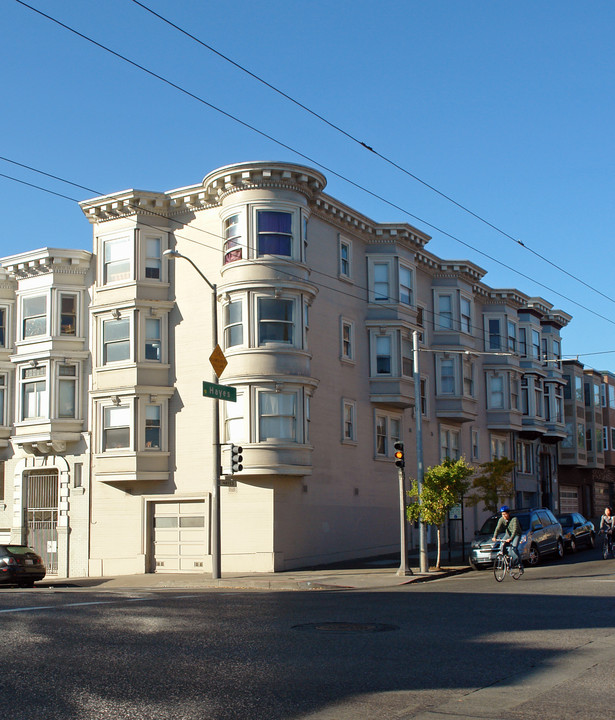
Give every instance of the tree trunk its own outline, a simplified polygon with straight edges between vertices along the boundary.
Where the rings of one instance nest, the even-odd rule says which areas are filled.
[[[441,526],[437,525],[437,556],[436,565],[435,567],[438,571],[440,568],[441,550]]]

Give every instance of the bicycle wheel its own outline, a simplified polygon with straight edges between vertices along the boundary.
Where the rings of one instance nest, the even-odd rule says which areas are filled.
[[[517,580],[522,576],[523,572],[523,568],[521,564],[511,566],[509,570],[511,577],[515,580]]]
[[[505,576],[506,572],[506,561],[503,555],[498,555],[494,563],[494,576],[497,582],[502,582]]]

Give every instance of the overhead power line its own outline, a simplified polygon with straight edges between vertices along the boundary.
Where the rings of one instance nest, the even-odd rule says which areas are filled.
[[[349,132],[247,68],[154,10],[139,0],[131,0],[133,3],[192,40],[287,100],[355,143],[414,180],[503,236],[507,238],[575,281],[611,302],[615,303],[615,299],[596,288],[507,232],[415,174],[395,161],[374,149],[371,145],[361,140]]]
[[[49,15],[21,0],[14,0],[19,4],[29,9],[75,35],[178,91],[278,145],[286,149],[325,171],[419,222],[505,268],[594,315],[608,322],[615,324],[613,320],[597,313],[581,303],[577,302],[560,292],[467,243],[456,236],[421,218],[379,194],[363,186],[311,157],[211,103],[181,86],[91,38]]]

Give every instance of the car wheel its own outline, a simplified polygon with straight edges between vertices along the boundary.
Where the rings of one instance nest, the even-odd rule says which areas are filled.
[[[534,566],[538,564],[540,556],[537,546],[534,544],[532,544],[529,549],[528,564]]]
[[[570,551],[573,553],[575,553],[577,549],[577,546],[575,538],[571,538],[569,545]]]
[[[593,549],[594,548],[596,543],[595,538],[595,534],[593,533],[591,533],[589,537],[588,546],[588,547]]]
[[[564,542],[563,544],[561,537],[557,542],[557,544],[555,548],[555,559],[557,560],[561,560],[564,556]]]

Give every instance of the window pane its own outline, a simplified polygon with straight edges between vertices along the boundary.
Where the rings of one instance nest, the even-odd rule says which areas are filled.
[[[104,426],[107,428],[125,426],[129,426],[130,422],[130,408],[127,406],[119,406],[115,407],[105,407],[104,412]]]
[[[259,320],[259,344],[263,344],[269,342],[279,342],[292,344],[293,340],[293,314],[294,304],[292,300],[259,298],[258,304]]]
[[[258,255],[270,254],[290,256],[292,252],[292,217],[289,213],[269,211],[259,211],[257,220],[258,226]]]
[[[106,450],[110,449],[125,448],[129,448],[129,428],[112,428],[104,431],[104,449]]]
[[[59,417],[70,418],[74,418],[76,415],[76,409],[75,396],[76,384],[74,380],[59,380],[59,400],[58,411]]]

